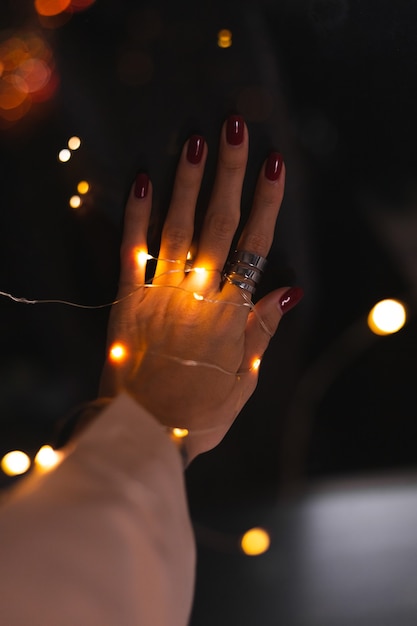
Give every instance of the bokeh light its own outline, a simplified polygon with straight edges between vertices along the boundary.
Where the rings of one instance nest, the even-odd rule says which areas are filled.
[[[403,303],[398,300],[392,299],[386,299],[377,303],[371,310],[368,316],[368,326],[375,334],[382,335],[392,334],[399,331],[405,324],[407,316],[406,309]]]
[[[15,450],[8,453],[2,458],[1,463],[1,467],[4,473],[9,476],[15,476],[23,474],[29,470],[31,463],[29,456],[24,452],[19,450]]]
[[[39,450],[35,457],[34,461],[37,468],[45,471],[51,469],[60,463],[63,457],[63,453],[55,450],[49,445],[43,445]]]
[[[32,102],[41,102],[50,98],[55,92],[58,82],[54,69],[54,63],[51,49],[44,39],[31,31],[17,32],[11,36],[9,30],[5,33],[0,33],[0,119],[9,122],[14,122],[25,116],[31,108]]]
[[[34,5],[36,10],[39,15],[48,17],[57,15],[69,8],[71,4],[71,0],[35,0]]]
[[[252,556],[256,556],[261,554],[265,552],[269,549],[270,545],[270,537],[267,531],[261,528],[257,527],[249,530],[244,534],[241,540],[241,548],[243,552],[247,555]]]
[[[222,48],[227,48],[231,47],[232,43],[232,32],[227,29],[223,29],[218,32],[218,37],[217,42],[219,47]]]
[[[70,150],[66,149],[63,149],[59,152],[58,157],[59,161],[63,162],[67,162],[69,161],[71,157],[71,153]]]
[[[189,430],[185,428],[181,428],[175,427],[177,428],[173,428],[172,431],[173,436],[177,438],[182,438],[180,439],[187,437],[189,433]]]
[[[109,352],[109,358],[112,362],[116,363],[120,363],[121,362],[126,358],[127,354],[127,352],[125,346],[121,343],[117,342],[112,345]]]
[[[86,181],[80,181],[77,186],[77,190],[79,194],[83,195],[89,192],[90,186],[88,182]]]
[[[261,363],[261,359],[259,357],[255,357],[253,361],[251,367],[251,368],[253,371],[257,371],[259,368]]]
[[[82,204],[82,201],[79,195],[74,195],[70,198],[69,203],[70,207],[74,209],[75,209],[79,208]]]
[[[78,150],[81,144],[81,139],[77,136],[72,136],[68,141],[68,148],[73,151]]]

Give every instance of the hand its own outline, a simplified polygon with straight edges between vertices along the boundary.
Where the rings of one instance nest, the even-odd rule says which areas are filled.
[[[147,234],[152,202],[152,185],[146,175],[140,174],[132,188],[126,207],[123,242],[121,248],[121,273],[117,303],[113,305],[108,328],[108,358],[104,367],[99,395],[112,396],[125,389],[162,424],[189,430],[186,442],[190,459],[218,444],[256,387],[259,362],[285,311],[297,303],[302,294],[300,288],[279,289],[267,295],[254,306],[251,302],[249,292],[223,279],[222,273],[230,252],[232,241],[239,224],[241,195],[248,155],[248,131],[243,119],[233,115],[224,124],[221,133],[217,171],[195,256],[187,266],[187,256],[193,244],[195,209],[207,155],[207,147],[202,137],[192,136],[185,145],[179,160],[171,201],[162,233],[158,259],[152,283],[144,287],[147,246]],[[275,225],[284,192],[285,169],[280,154],[272,153],[265,162],[257,182],[252,209],[238,243],[238,249],[266,257],[271,247]]]

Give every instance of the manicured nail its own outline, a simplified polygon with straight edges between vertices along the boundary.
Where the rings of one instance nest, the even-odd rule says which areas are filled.
[[[146,197],[148,190],[149,180],[148,176],[144,173],[139,173],[136,178],[134,192],[136,198],[142,199]]]
[[[281,173],[283,164],[283,159],[281,153],[274,152],[269,155],[265,167],[265,175],[268,180],[273,181],[277,181]]]
[[[200,163],[203,155],[204,149],[204,137],[197,135],[192,135],[189,140],[187,150],[186,156],[188,161],[192,164],[196,164]]]
[[[237,115],[233,115],[227,119],[226,130],[226,136],[227,142],[231,145],[239,145],[243,142],[244,136],[244,121],[243,117]]]
[[[283,314],[287,313],[290,310],[298,304],[302,298],[304,294],[303,290],[299,287],[292,287],[285,292],[281,297],[279,302],[279,306]]]

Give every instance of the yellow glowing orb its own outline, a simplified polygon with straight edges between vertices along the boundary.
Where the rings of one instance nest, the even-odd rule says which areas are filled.
[[[77,190],[79,194],[83,195],[87,193],[89,191],[90,187],[89,183],[86,181],[80,181],[77,186]]]
[[[14,476],[19,475],[24,473],[30,468],[31,462],[29,456],[22,451],[16,450],[10,452],[5,455],[1,461],[1,467],[4,473],[10,476]]]
[[[111,347],[109,352],[109,356],[110,360],[116,363],[123,361],[126,357],[127,353],[126,349],[124,345],[120,343],[114,343]]]
[[[63,149],[59,152],[58,157],[59,161],[63,162],[67,162],[69,161],[71,157],[71,153],[70,150],[66,149]]]
[[[382,335],[388,335],[399,331],[405,324],[407,315],[405,305],[396,299],[386,299],[379,302],[373,307],[368,316],[368,326],[375,334]]]
[[[257,371],[259,368],[261,363],[261,359],[259,358],[255,358],[252,363],[251,369],[255,371]]]
[[[39,450],[34,459],[35,464],[39,469],[46,470],[52,469],[54,467],[62,460],[62,453],[56,451],[49,445],[43,445]]]
[[[75,135],[68,140],[68,147],[69,149],[74,151],[78,149],[79,148],[81,144],[81,139]]]
[[[137,252],[136,250],[136,257],[138,265],[141,267],[145,266],[148,260],[152,259],[152,255],[148,254],[146,251],[142,250],[138,250]]]
[[[227,29],[223,29],[218,32],[218,38],[217,42],[219,47],[222,48],[227,48],[231,47],[232,43],[232,32]]]
[[[241,548],[243,552],[247,555],[254,556],[260,555],[268,550],[270,546],[270,537],[267,531],[261,528],[257,527],[249,530],[244,534],[241,540]]]

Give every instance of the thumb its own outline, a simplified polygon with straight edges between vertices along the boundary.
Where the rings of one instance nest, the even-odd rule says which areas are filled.
[[[246,328],[245,345],[245,352],[244,363],[252,363],[254,359],[261,358],[268,346],[270,340],[274,335],[283,316],[300,302],[304,294],[300,287],[293,287],[278,289],[268,294],[259,301],[249,315]]]

